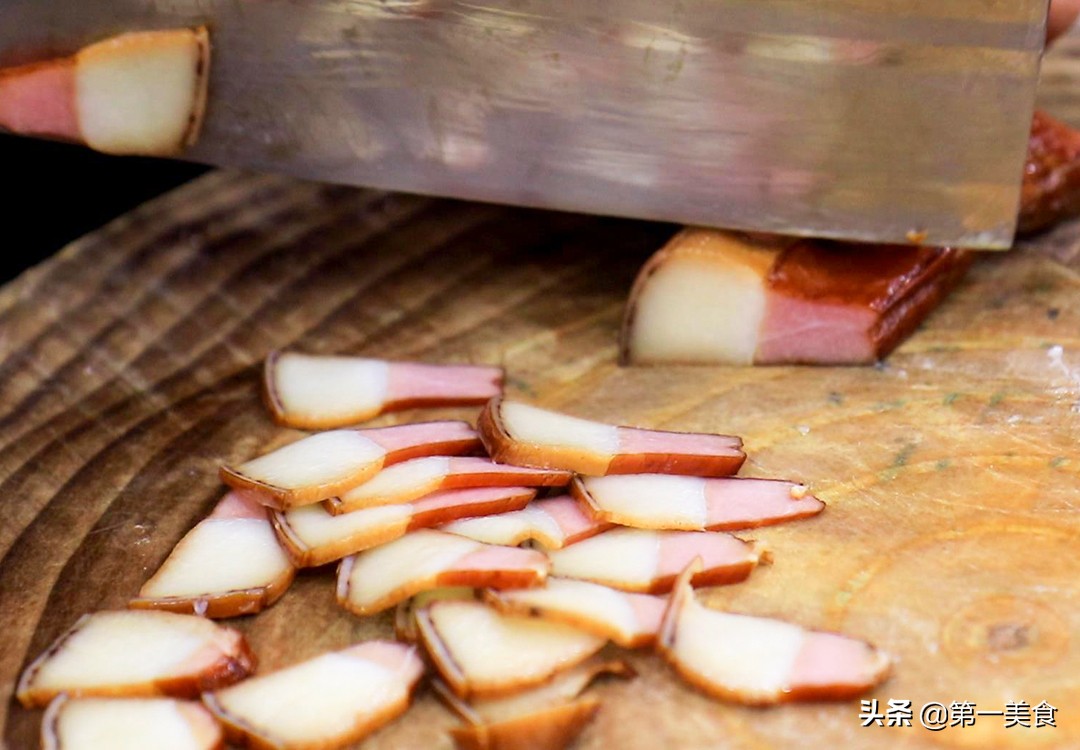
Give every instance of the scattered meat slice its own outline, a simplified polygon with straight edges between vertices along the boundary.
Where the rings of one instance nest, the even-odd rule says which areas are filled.
[[[1044,229],[1057,222],[1080,214],[1080,131],[1073,128],[1041,111],[1036,111],[1034,115],[1021,192],[1018,232],[1029,233]]]
[[[737,582],[748,577],[763,555],[762,551],[754,544],[721,532],[657,531],[617,528],[565,548],[548,553],[552,563],[551,574],[555,576],[590,581],[628,592],[647,593],[664,593],[669,591],[679,573],[696,557],[701,557],[705,568],[695,575],[693,581],[698,586],[719,585]]]
[[[469,453],[481,448],[477,434],[465,422],[448,421],[420,423],[361,430],[338,430],[316,433],[235,467],[221,467],[221,480],[235,489],[255,491],[251,495],[265,505],[281,510],[315,503],[337,495],[369,479],[385,466],[420,456]]]
[[[363,616],[380,612],[422,591],[441,587],[518,588],[541,585],[546,578],[550,564],[544,553],[512,547],[489,545],[436,530],[420,530],[374,549],[344,559],[338,571],[337,601],[352,613]]]
[[[206,27],[196,28],[123,34],[86,47],[69,57],[0,70],[0,127],[16,133],[75,141],[109,154],[173,155],[196,141],[205,111],[209,61],[209,41]]]
[[[266,508],[242,494],[230,491],[218,504],[212,514],[198,524],[182,538],[158,570],[140,589],[139,596],[128,603],[131,608],[158,609],[203,615],[212,618],[222,618],[255,613],[274,603],[286,590],[294,578],[295,569],[275,536]]]
[[[786,240],[747,236],[693,227],[678,234],[646,263],[635,282],[625,314],[621,338],[623,364],[869,364],[885,356],[906,338],[960,280],[975,256],[959,249],[850,244],[815,240]]]
[[[714,697],[755,705],[801,700],[847,699],[864,692],[885,679],[889,670],[889,658],[867,643],[835,634],[808,630],[779,620],[723,612],[707,608],[696,600],[690,581],[694,569],[692,565],[682,574],[673,591],[662,625],[658,646],[661,653],[688,682]]]
[[[163,750],[224,750],[222,730],[217,721],[198,703],[165,698],[71,698],[61,695],[51,702],[43,718],[41,734],[43,750]]]
[[[579,502],[567,495],[533,501],[522,510],[487,516],[468,518],[450,523],[440,528],[445,531],[487,543],[512,546],[528,541],[535,541],[547,549],[558,549],[598,534],[609,528],[612,524],[594,519],[583,511]]]
[[[469,726],[450,729],[451,735],[460,750],[561,750],[571,743],[594,716],[600,705],[597,698],[580,698],[581,694],[599,677],[612,676],[628,679],[635,677],[633,669],[624,661],[582,663],[539,687],[502,698],[482,699],[468,703],[460,699],[440,680],[432,681],[437,694]]]
[[[264,372],[265,399],[273,416],[281,425],[303,429],[326,429],[345,426],[372,418],[382,413],[416,407],[480,405],[501,392],[503,373],[500,367],[461,365],[435,365],[343,356],[317,356],[288,352],[274,352],[267,356]]]
[[[203,691],[227,685],[244,678],[254,670],[255,659],[241,633],[199,617],[166,612],[165,611],[104,611],[84,616],[25,669],[18,684],[17,698],[27,708],[41,707],[63,692],[73,697],[92,696],[134,697],[166,695],[176,697],[194,697]]]
[[[498,462],[543,468],[562,469],[588,475],[625,474],[648,472],[705,476],[722,476],[736,473],[745,459],[740,438],[732,436],[673,432],[614,426],[573,417],[522,403],[495,398],[484,407],[477,426],[488,453]]]
[[[575,478],[571,491],[588,509],[593,516],[603,521],[636,528],[684,530],[729,530],[753,528],[811,516],[823,511],[824,503],[809,494],[805,486],[782,480],[729,478],[703,478],[648,474],[636,475]]]
[[[335,516],[331,515],[320,505],[306,506],[283,512],[274,510],[271,517],[275,530],[293,562],[300,567],[311,567],[325,564],[399,538],[411,531],[440,525],[461,518],[521,509],[535,496],[535,489],[521,487],[452,490],[433,494],[412,503],[382,506]]]
[[[666,604],[663,598],[646,594],[630,593],[589,582],[569,579],[549,578],[542,588],[496,591],[486,590],[485,597],[495,608],[504,613],[538,617],[562,622],[604,637],[625,648],[637,648],[651,645],[655,641]]]
[[[406,643],[416,643],[420,639],[417,631],[415,615],[430,603],[446,599],[474,601],[478,599],[479,591],[471,587],[443,587],[420,592],[405,601],[398,604],[394,613],[394,628],[395,638]]]
[[[444,600],[433,602],[415,614],[420,639],[442,677],[454,693],[462,698],[494,697],[537,685],[574,666],[598,651],[605,643],[605,639],[563,624],[532,618],[500,614],[481,602]]]
[[[339,651],[327,653],[278,671],[249,679],[237,685],[204,695],[205,704],[225,725],[231,740],[253,747],[304,750],[337,748],[358,741],[403,713],[410,703],[412,691],[425,669],[413,647],[388,641],[369,641]]]
[[[407,502],[441,490],[481,487],[520,486],[567,486],[572,476],[569,472],[513,466],[495,463],[488,458],[433,456],[411,460],[385,468],[372,478],[337,497],[325,501],[324,505],[333,515],[375,506]]]

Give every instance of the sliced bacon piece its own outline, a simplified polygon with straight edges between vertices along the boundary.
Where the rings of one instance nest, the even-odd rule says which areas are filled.
[[[495,697],[539,684],[587,659],[605,644],[605,639],[563,624],[532,618],[501,614],[480,602],[444,600],[433,602],[415,614],[420,639],[442,677],[454,693],[462,698]]]
[[[325,501],[324,505],[333,515],[376,506],[407,502],[441,490],[481,487],[522,486],[548,487],[568,485],[572,477],[570,472],[514,466],[496,463],[487,458],[434,456],[411,460],[385,468],[372,478],[337,497]]]
[[[736,473],[745,459],[741,439],[732,436],[673,432],[616,426],[586,420],[496,397],[484,407],[477,425],[485,447],[495,461],[533,467],[562,469],[588,475],[627,474],[648,472],[705,476],[724,476]]]
[[[437,695],[469,726],[453,728],[450,732],[459,750],[560,750],[568,746],[591,720],[600,706],[600,701],[594,697],[580,698],[581,694],[597,679],[608,676],[630,679],[636,674],[625,661],[593,662],[579,665],[536,688],[505,697],[475,700],[470,703],[461,700],[440,680],[433,680]]]
[[[200,692],[231,684],[254,671],[255,659],[241,633],[199,617],[168,612],[123,610],[99,612],[84,616],[24,670],[18,685],[17,698],[27,708],[42,707],[62,692],[74,697],[93,696],[137,697],[150,696],[196,697]]]
[[[535,495],[535,489],[520,487],[453,490],[433,494],[412,503],[382,506],[335,516],[331,515],[320,505],[306,506],[283,512],[274,510],[271,517],[274,528],[291,559],[300,567],[311,567],[325,564],[397,539],[414,530],[434,527],[460,518],[505,512],[524,508]]]
[[[1024,169],[1018,227],[1018,233],[1029,233],[1041,230],[1057,222],[1080,214],[1080,131],[1038,110],[1034,114],[1027,158]]]
[[[667,602],[664,598],[646,594],[630,593],[590,582],[550,577],[542,588],[497,591],[489,590],[485,592],[485,599],[498,610],[505,613],[537,617],[562,622],[604,637],[625,648],[636,648],[652,645],[655,641]]]
[[[313,434],[235,467],[223,466],[220,471],[222,480],[234,489],[254,491],[251,496],[269,507],[281,510],[312,504],[340,494],[374,476],[385,466],[423,456],[471,453],[481,448],[478,435],[467,423],[456,421],[419,423],[360,430],[336,430]]]
[[[436,365],[344,356],[318,356],[287,352],[272,352],[266,359],[264,371],[264,393],[266,402],[275,420],[283,425],[301,429],[327,429],[355,424],[386,412],[410,408],[463,405],[480,405],[501,392],[503,373],[500,367],[463,365]]]
[[[609,528],[612,524],[595,519],[583,511],[580,503],[567,494],[533,501],[522,510],[487,516],[467,518],[447,524],[441,529],[448,532],[491,544],[514,546],[531,540],[538,543],[547,549],[558,549],[598,534]]]
[[[425,669],[413,647],[388,641],[369,641],[338,651],[327,653],[278,671],[249,679],[237,685],[203,695],[204,704],[224,723],[231,740],[251,747],[287,750],[307,750],[339,747],[358,741],[403,713],[410,703],[412,691]]]
[[[825,241],[751,237],[714,230],[691,228],[679,233],[646,263],[635,282],[625,313],[621,337],[621,355],[623,364],[866,364],[878,361],[904,340],[960,280],[975,256],[959,249],[850,244]]]
[[[212,618],[223,618],[256,613],[274,603],[286,590],[295,576],[295,569],[276,537],[265,507],[240,493],[230,492],[223,497],[212,513],[184,536],[158,570],[140,589],[139,596],[129,602],[129,607],[198,614]]]
[[[420,530],[408,534],[397,540],[343,560],[338,572],[337,601],[354,614],[364,616],[379,612],[423,591],[443,587],[518,588],[542,585],[551,564],[542,552],[514,547],[489,545],[440,531]]]
[[[690,583],[694,570],[692,565],[681,576],[673,590],[658,641],[659,650],[680,675],[697,688],[715,697],[752,705],[759,705],[798,700],[847,699],[864,692],[885,679],[890,667],[889,657],[863,641],[831,633],[812,631],[778,620],[724,612],[708,608],[697,601]]]
[[[415,614],[432,602],[446,599],[474,601],[479,598],[479,591],[471,587],[446,587],[423,591],[398,604],[394,613],[394,628],[395,638],[406,643],[418,643],[419,637],[416,626]]]
[[[96,150],[114,154],[173,155],[196,142],[205,110],[209,60],[209,41],[206,27],[198,28],[128,33],[85,47],[72,56],[0,70],[0,127],[21,134],[58,138],[84,144]]]
[[[548,553],[552,563],[551,574],[555,576],[590,581],[628,592],[657,594],[669,591],[679,573],[696,557],[701,557],[705,568],[695,575],[693,581],[698,586],[720,585],[741,581],[748,577],[763,555],[757,545],[720,532],[672,531],[658,531],[616,528],[568,547]]]
[[[744,529],[774,524],[815,515],[823,510],[825,504],[809,494],[805,486],[781,480],[732,478],[704,478],[649,474],[575,478],[570,492],[588,508],[593,516],[604,521],[635,528],[685,530],[725,530]]]
[[[222,728],[200,703],[164,698],[69,698],[62,694],[50,703],[42,721],[41,742],[43,750],[143,750],[148,747],[160,750],[224,750]]]

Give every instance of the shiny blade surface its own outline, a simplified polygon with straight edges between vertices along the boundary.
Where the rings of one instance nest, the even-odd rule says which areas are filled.
[[[61,51],[124,30],[210,23],[212,30],[211,100],[202,140],[187,156],[200,162],[290,173],[307,178],[490,201],[718,226],[865,240],[1004,247],[1012,240],[1044,31],[1047,0],[238,0],[0,0],[0,62],[21,62],[44,50]]]

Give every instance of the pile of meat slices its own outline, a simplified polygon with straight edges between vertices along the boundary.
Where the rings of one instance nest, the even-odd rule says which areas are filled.
[[[630,666],[610,654],[615,647],[656,650],[687,682],[720,699],[752,704],[851,697],[882,681],[890,668],[887,656],[864,642],[775,620],[713,610],[696,600],[694,587],[730,584],[748,578],[764,555],[759,545],[728,532],[811,517],[825,507],[804,486],[780,480],[734,478],[745,458],[740,438],[618,427],[580,419],[502,398],[499,367],[426,365],[287,353],[270,355],[266,365],[266,399],[278,423],[322,430],[239,465],[223,467],[220,474],[230,489],[211,514],[189,531],[125,610],[87,614],[26,668],[16,694],[25,707],[48,706],[42,728],[44,747],[71,750],[90,747],[152,746],[163,730],[183,748],[219,748],[225,739],[257,748],[332,748],[358,740],[404,712],[423,675],[464,723],[452,733],[461,748],[562,747],[571,742],[599,708],[597,699],[581,695],[598,675],[634,677]],[[255,677],[255,658],[241,634],[211,620],[258,613],[284,595],[298,568],[337,562],[336,600],[360,618],[395,608],[396,641],[368,641]],[[371,429],[346,426],[404,406],[484,404],[476,431],[465,422],[435,421]]]

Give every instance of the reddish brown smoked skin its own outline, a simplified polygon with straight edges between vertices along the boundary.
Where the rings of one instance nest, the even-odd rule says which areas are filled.
[[[1038,231],[1066,218],[1080,214],[1080,132],[1040,111],[1036,111],[1032,123],[1028,153],[1024,168],[1018,226],[1020,234]]]

